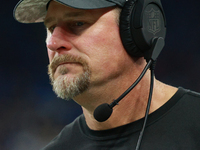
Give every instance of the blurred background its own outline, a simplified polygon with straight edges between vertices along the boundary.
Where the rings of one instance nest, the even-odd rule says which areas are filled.
[[[28,25],[19,23],[13,19],[13,9],[18,0],[11,0],[7,1],[1,1],[0,10],[1,29],[0,32],[0,113],[0,150],[38,150],[44,146],[54,137],[58,134],[63,127],[73,121],[75,117],[82,113],[81,109],[75,102],[71,101],[67,102],[56,97],[52,90],[47,73],[48,59],[45,46],[45,40],[46,32],[42,23],[38,24],[28,24]],[[181,86],[195,91],[200,92],[200,51],[199,47],[200,43],[200,9],[199,11],[200,1],[196,0],[162,0],[167,19],[167,28],[166,45],[158,59],[156,70],[156,78],[164,82],[174,86]]]

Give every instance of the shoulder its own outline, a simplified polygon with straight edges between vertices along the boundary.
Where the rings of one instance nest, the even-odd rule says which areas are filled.
[[[197,92],[190,90],[182,88],[179,88],[179,90],[183,93],[184,93],[182,98],[183,98],[190,101],[191,103],[192,101],[195,102],[193,101],[200,102],[200,93],[198,92]]]
[[[187,94],[195,98],[199,99],[200,97],[200,93],[194,91],[188,90]]]
[[[191,122],[193,119],[195,123],[196,121],[197,123],[197,118],[200,118],[200,93],[190,90],[181,88],[179,88],[179,94],[182,95],[179,100],[177,104],[177,107],[175,108],[179,108],[178,109],[185,118],[184,118],[185,120],[187,116]]]
[[[65,126],[62,130],[49,144],[45,146],[42,150],[54,150],[56,149],[63,150],[61,149],[65,150],[61,147],[63,147],[63,143],[66,143],[64,144],[66,148],[66,146],[70,141],[71,137],[74,135],[81,134],[77,132],[80,132],[79,128],[80,124],[80,122],[83,118],[83,115],[82,115],[77,118],[71,123]]]

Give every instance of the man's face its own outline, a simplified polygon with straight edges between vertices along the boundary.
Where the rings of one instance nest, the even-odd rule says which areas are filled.
[[[117,15],[116,10],[112,8],[108,8],[92,10],[83,10],[71,8],[56,2],[52,1],[49,6],[46,18],[44,23],[47,28],[47,37],[46,41],[47,45],[49,60],[50,61],[49,70],[50,77],[55,90],[59,97],[67,99],[69,98],[73,98],[81,93],[86,91],[89,88],[97,87],[105,84],[114,79],[119,77],[125,70],[127,54],[122,46],[119,34],[119,28],[117,24]]]

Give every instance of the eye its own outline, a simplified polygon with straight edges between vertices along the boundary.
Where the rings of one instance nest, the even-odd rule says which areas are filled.
[[[63,26],[67,31],[71,31],[71,33],[78,34],[79,34],[83,31],[88,27],[88,23],[87,23],[83,21],[70,21],[66,23],[65,27]],[[57,26],[56,24],[48,27],[47,26],[47,30],[52,34]]]
[[[85,22],[77,22],[76,24],[77,26],[81,26],[85,24]]]
[[[88,28],[89,24],[83,21],[74,21],[68,24],[68,29],[70,29],[71,33],[79,35],[80,34]]]
[[[75,26],[79,27],[84,25],[85,23],[86,22],[78,21],[80,22],[75,22],[74,25]]]

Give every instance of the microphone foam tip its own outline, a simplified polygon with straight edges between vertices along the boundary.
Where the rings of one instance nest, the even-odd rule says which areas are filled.
[[[95,110],[93,114],[94,118],[99,122],[103,122],[107,120],[111,115],[113,110],[110,106],[109,104],[105,103],[100,105],[95,109]]]

